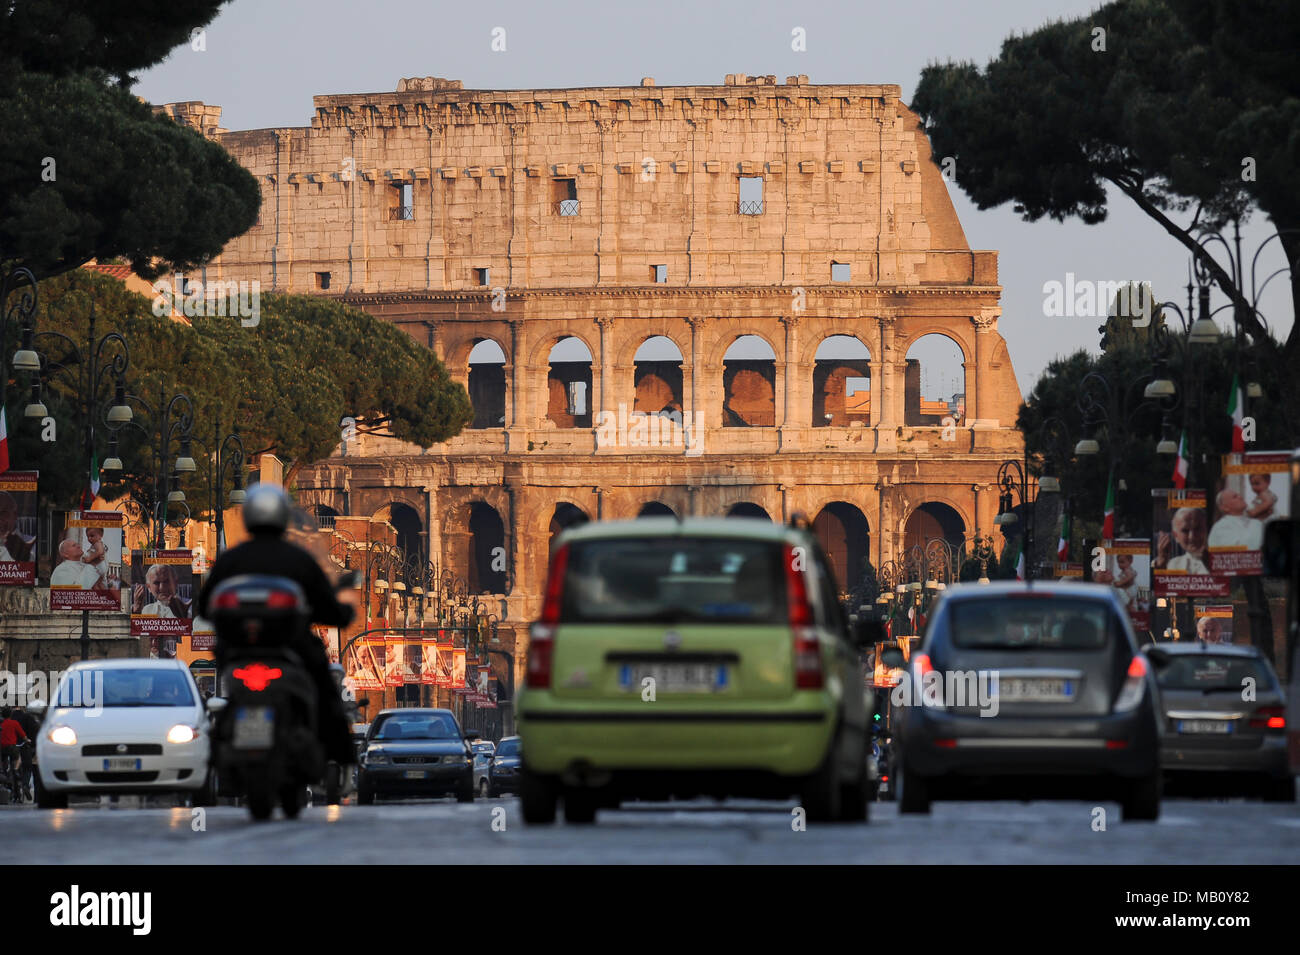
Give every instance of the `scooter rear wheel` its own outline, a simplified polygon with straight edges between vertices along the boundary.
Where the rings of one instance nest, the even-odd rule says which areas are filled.
[[[250,814],[255,821],[264,821],[269,819],[273,812],[276,798],[268,775],[261,773],[249,775],[246,785],[246,797]]]

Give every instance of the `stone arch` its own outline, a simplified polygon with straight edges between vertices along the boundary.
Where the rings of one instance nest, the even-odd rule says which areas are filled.
[[[708,327],[708,331],[703,337],[701,363],[701,368],[707,373],[720,368],[726,354],[738,339],[751,336],[762,340],[777,357],[778,364],[782,361],[784,348],[783,339],[761,329],[756,330],[752,327],[756,322],[739,319],[722,319],[717,323],[717,327]]]
[[[509,353],[493,338],[480,338],[465,352],[466,386],[475,416],[468,427],[476,430],[501,428],[505,427],[506,403],[510,385],[506,373]]]
[[[930,500],[917,505],[907,516],[903,527],[902,547],[904,555],[916,544],[924,545],[926,541],[936,537],[943,537],[958,550],[962,547],[969,524],[967,516],[959,508],[944,500]]]
[[[584,345],[594,361],[598,353],[598,340],[592,336],[589,322],[581,323],[560,322],[554,325],[547,323],[546,331],[531,343],[527,363],[534,366],[544,366],[549,364],[551,353],[556,346],[567,339],[576,339]]]
[[[763,507],[755,503],[747,501],[738,501],[730,506],[725,516],[729,518],[744,518],[759,519],[771,521],[771,517]]]
[[[593,372],[593,354],[588,343],[578,336],[569,335],[561,338],[553,344],[547,358],[547,409],[546,418],[558,428],[588,428],[592,424]]]
[[[737,337],[723,354],[721,373],[723,399],[721,424],[725,427],[771,427],[776,425],[776,397],[778,354],[761,335],[743,335]],[[766,353],[769,357],[755,357]]]
[[[870,525],[864,512],[854,504],[841,500],[834,500],[825,504],[818,512],[812,523],[812,528],[832,568],[840,591],[852,591],[861,577],[863,562],[870,556]]]
[[[589,522],[591,519],[589,514],[582,508],[570,501],[557,501],[552,511],[548,529],[548,551],[554,543],[555,538],[560,532],[569,527]]]
[[[503,356],[507,365],[511,360],[509,335],[475,330],[456,335],[454,339],[449,336],[445,343],[444,363],[450,372],[463,374],[471,353],[478,345],[484,342],[495,344]]]
[[[635,397],[633,411],[652,415],[674,413],[681,415],[684,404],[684,372],[685,360],[679,345],[668,336],[649,336],[641,343],[633,355],[633,384]]]
[[[396,544],[407,558],[423,555],[425,551],[426,529],[419,510],[412,502],[402,499],[402,495],[391,499],[386,503],[372,510],[371,519],[383,519],[393,528],[396,535]]]
[[[677,516],[676,511],[668,505],[658,500],[652,500],[642,503],[636,516],[638,517],[653,516],[668,516],[673,517]]]
[[[508,585],[509,549],[507,545],[505,522],[496,508],[484,501],[478,500],[469,503],[467,571],[466,578],[470,594],[492,593],[506,593]]]
[[[838,426],[844,428],[855,421],[867,426],[871,415],[871,353],[869,348],[857,335],[833,334],[822,338],[813,354],[811,366],[812,427]]]
[[[946,330],[917,334],[909,340],[904,361],[904,424],[910,426],[942,426],[947,417],[959,426],[964,422],[967,390],[969,381],[966,371],[971,362],[964,343],[950,332]],[[956,352],[955,361],[952,350]]]
[[[656,321],[646,322],[638,320],[634,323],[630,320],[624,324],[630,325],[632,330],[621,335],[616,333],[620,323],[615,323],[616,335],[611,350],[612,364],[617,367],[626,367],[634,365],[636,353],[651,339],[664,338],[671,342],[682,356],[684,364],[689,362],[690,335],[688,327],[684,334],[680,326],[685,320],[671,319],[663,319]]]

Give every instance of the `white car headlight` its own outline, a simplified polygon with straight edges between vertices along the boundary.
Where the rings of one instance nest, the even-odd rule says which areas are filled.
[[[64,725],[60,725],[51,728],[46,736],[52,743],[63,746],[73,746],[77,744],[77,736],[75,732],[71,727]]]
[[[369,750],[364,753],[365,762],[372,764],[380,764],[389,762],[387,755],[384,752],[376,750]]]
[[[197,733],[194,727],[186,724],[178,724],[171,727],[166,734],[166,742],[176,744],[182,744],[191,742],[197,737]]]

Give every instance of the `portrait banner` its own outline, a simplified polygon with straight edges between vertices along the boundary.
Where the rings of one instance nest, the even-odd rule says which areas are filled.
[[[402,686],[404,682],[403,675],[403,665],[405,661],[404,638],[398,634],[387,634],[384,638],[386,651],[384,673],[384,682],[386,686],[391,687]]]
[[[1291,495],[1290,452],[1268,451],[1224,456],[1220,486],[1215,496],[1214,521],[1209,531],[1208,545],[1211,571],[1220,576],[1257,576],[1262,574],[1262,544],[1265,523],[1274,519],[1289,517]]]
[[[1115,539],[1106,550],[1106,570],[1094,574],[1094,581],[1101,583],[1109,583],[1124,606],[1135,629],[1140,633],[1149,632],[1151,627],[1152,581],[1151,576],[1151,541],[1147,538],[1137,539]]]
[[[52,611],[81,610],[122,612],[121,581],[123,553],[123,514],[113,511],[67,511],[64,530],[55,548],[57,561],[50,578],[50,602]]]
[[[36,581],[37,547],[37,490],[39,471],[7,471],[0,474],[0,586],[34,586]]]
[[[453,686],[453,654],[454,646],[451,636],[444,630],[440,630],[437,641],[438,667],[435,686],[449,688]]]
[[[1156,596],[1225,596],[1229,594],[1230,582],[1229,578],[1212,575],[1209,567],[1207,497],[1204,489],[1157,489],[1152,491],[1153,505],[1153,532],[1151,558],[1154,592]]]
[[[1196,625],[1196,638],[1208,644],[1233,644],[1233,604],[1212,604],[1198,603],[1193,606]]]
[[[151,638],[151,656],[175,659],[177,639],[192,633],[193,613],[193,588],[192,555],[189,549],[133,551],[131,563],[132,597],[130,636]]]
[[[438,670],[438,648],[436,636],[424,635],[420,641],[421,656],[420,681],[422,685],[436,685]]]
[[[468,689],[466,682],[466,655],[464,647],[453,647],[451,651],[451,686],[454,693],[464,694]]]

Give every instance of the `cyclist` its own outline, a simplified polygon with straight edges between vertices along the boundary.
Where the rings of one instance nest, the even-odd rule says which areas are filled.
[[[19,784],[19,746],[29,738],[18,721],[13,718],[11,707],[5,706],[0,711],[0,766],[3,770],[11,791],[11,797],[16,801],[21,800]]]

